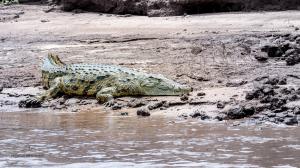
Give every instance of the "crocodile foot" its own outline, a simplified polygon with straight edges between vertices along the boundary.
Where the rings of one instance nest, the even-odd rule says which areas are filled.
[[[115,102],[114,100],[110,100],[106,102],[103,104],[105,107],[110,107],[114,106]]]
[[[24,100],[21,100],[18,105],[20,108],[37,108],[41,107],[42,102],[39,100],[35,98],[28,98]]]

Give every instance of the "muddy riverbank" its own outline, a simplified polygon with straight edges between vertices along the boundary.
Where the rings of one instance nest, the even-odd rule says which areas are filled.
[[[254,121],[258,123],[270,122],[280,124],[297,125],[299,121],[299,92],[300,60],[297,56],[299,49],[299,23],[300,11],[246,13],[228,13],[192,15],[174,17],[152,18],[141,16],[133,16],[125,17],[118,15],[91,13],[78,13],[55,11],[48,11],[49,6],[40,6],[15,5],[0,7],[0,42],[1,52],[0,69],[1,99],[0,103],[2,111],[19,111],[18,102],[27,97],[34,96],[42,91],[40,65],[43,58],[50,52],[58,54],[67,63],[94,63],[113,64],[141,70],[148,72],[162,74],[169,78],[195,88],[191,95],[184,97],[119,98],[114,106],[105,108],[92,99],[83,99],[63,97],[43,103],[41,111],[54,110],[59,111],[78,112],[88,109],[104,109],[113,113],[135,115],[140,108],[147,108],[145,112],[155,115],[179,116],[183,118],[196,118],[213,120],[236,119],[252,116]]]

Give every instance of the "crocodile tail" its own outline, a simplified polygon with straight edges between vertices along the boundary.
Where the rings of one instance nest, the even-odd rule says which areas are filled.
[[[54,53],[49,53],[47,58],[45,59],[44,63],[46,63],[46,62],[51,64],[52,66],[56,66],[61,67],[65,66],[65,63],[62,62],[58,56],[59,55],[52,54]]]

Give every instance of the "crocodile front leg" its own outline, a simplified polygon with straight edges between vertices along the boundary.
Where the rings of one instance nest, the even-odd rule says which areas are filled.
[[[61,77],[54,79],[54,82],[50,88],[42,94],[40,95],[34,96],[36,97],[26,99],[19,102],[19,107],[28,108],[36,108],[41,107],[42,102],[51,98],[53,98],[57,96],[61,91],[61,86],[63,85],[62,80],[63,82],[62,77]]]
[[[105,106],[112,106],[114,103],[114,99],[113,95],[116,95],[116,88],[114,87],[109,87],[101,89],[98,93],[97,91],[96,98],[97,99],[99,103],[104,103]]]

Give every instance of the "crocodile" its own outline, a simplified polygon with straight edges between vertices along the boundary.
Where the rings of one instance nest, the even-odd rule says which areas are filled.
[[[99,103],[107,103],[113,101],[114,98],[126,96],[176,96],[188,93],[192,91],[192,88],[186,85],[180,84],[159,74],[150,74],[115,65],[97,64],[64,64],[57,55],[50,53],[44,60],[42,66],[42,84],[45,89],[48,89],[42,94],[37,96],[33,99],[26,100],[19,103],[19,107],[33,107],[40,102],[56,97],[59,95],[95,97]]]

